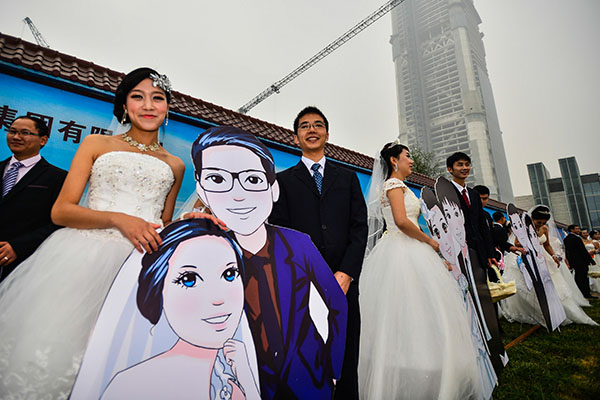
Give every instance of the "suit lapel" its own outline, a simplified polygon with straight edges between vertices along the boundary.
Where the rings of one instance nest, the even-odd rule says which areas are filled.
[[[289,268],[290,261],[294,256],[284,236],[282,231],[275,227],[270,227],[274,230],[273,257],[277,278],[277,289],[279,293],[288,294],[293,293],[292,284],[292,280],[293,268]],[[288,296],[284,295],[279,297],[281,321],[284,343],[289,343],[288,331],[290,322],[290,314],[293,313],[294,305],[289,302],[293,296]]]
[[[301,161],[293,168],[293,172],[294,176],[310,189],[317,197],[321,197],[319,193],[313,178],[303,162]]]
[[[2,187],[3,183],[4,174],[4,170],[6,166],[10,159],[9,157],[8,159],[4,160],[5,161],[0,162],[0,188]],[[1,195],[1,190],[0,192],[0,197]]]
[[[28,171],[6,195],[3,200],[9,199],[17,194],[27,187],[31,183],[46,169],[48,165],[47,161],[42,157],[35,165],[35,166]]]
[[[331,188],[337,177],[339,173],[337,165],[336,167],[332,162],[326,161],[325,164],[325,171],[323,183],[321,196],[324,197],[329,189]]]

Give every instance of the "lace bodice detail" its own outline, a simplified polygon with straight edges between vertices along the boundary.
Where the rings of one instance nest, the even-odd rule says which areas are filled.
[[[174,182],[174,175],[169,165],[155,157],[139,153],[120,151],[115,151],[103,154],[97,158],[92,167],[89,182],[89,188],[88,207],[95,210],[120,212],[139,217],[150,222],[161,224],[161,216],[166,198]]]
[[[394,220],[391,207],[387,193],[390,189],[400,188],[404,188],[404,199],[406,212],[407,216],[414,224],[418,226],[418,219],[421,211],[420,208],[420,202],[412,190],[409,189],[404,182],[396,178],[390,178],[384,183],[380,200],[382,204],[382,212],[386,223],[387,231],[397,233],[401,232],[395,223]]]

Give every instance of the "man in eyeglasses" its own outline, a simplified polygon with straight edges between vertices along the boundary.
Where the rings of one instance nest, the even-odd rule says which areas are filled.
[[[60,227],[52,223],[50,216],[51,209],[59,193],[67,172],[50,164],[39,154],[40,150],[49,140],[49,129],[40,118],[21,116],[16,118],[6,131],[7,144],[13,155],[0,163],[0,171],[2,175],[2,191],[0,201],[0,264],[2,281],[21,262],[34,252],[37,247],[54,231]]]
[[[269,219],[270,223],[294,229],[308,234],[321,253],[345,294],[348,304],[348,324],[346,330],[346,346],[341,378],[336,386],[335,399],[358,399],[358,376],[357,371],[360,340],[360,316],[358,283],[365,251],[368,232],[366,204],[356,174],[325,159],[325,147],[329,137],[329,124],[327,118],[318,108],[310,106],[300,111],[294,122],[294,141],[302,149],[302,157],[298,164],[277,174],[277,179],[280,189],[280,196]]]
[[[212,214],[224,222],[231,231],[242,248],[244,262],[242,276],[244,283],[245,311],[253,338],[258,364],[262,399],[332,399],[334,379],[338,379],[341,371],[345,340],[344,329],[346,325],[346,301],[343,293],[325,262],[307,234],[271,225],[266,222],[279,195],[279,186],[276,180],[274,160],[268,149],[255,136],[234,127],[214,127],[204,132],[192,144],[192,154],[197,182],[196,191],[202,202],[210,208]]]

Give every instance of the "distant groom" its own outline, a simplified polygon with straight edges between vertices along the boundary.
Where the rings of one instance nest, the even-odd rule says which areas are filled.
[[[341,377],[336,386],[335,399],[358,399],[358,378],[357,373],[360,327],[360,315],[358,299],[358,281],[360,276],[368,232],[367,217],[367,209],[357,176],[354,172],[338,166],[325,158],[324,149],[329,137],[329,124],[324,114],[315,107],[307,107],[299,113],[294,122],[294,141],[302,149],[302,158],[297,165],[277,174],[280,191],[279,199],[275,204],[269,220],[270,223],[297,230],[309,235],[331,269],[345,294],[348,302],[348,323],[346,333],[346,345]]]

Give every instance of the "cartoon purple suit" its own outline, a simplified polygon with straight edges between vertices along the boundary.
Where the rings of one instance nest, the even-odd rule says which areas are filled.
[[[296,231],[267,224],[266,221],[279,194],[279,187],[276,181],[273,158],[268,149],[254,136],[237,128],[214,127],[201,134],[192,146],[192,156],[196,171],[198,197],[211,209],[214,215],[225,222],[242,248],[245,267],[244,276],[245,308],[257,355],[262,398],[295,398],[332,399],[335,379],[340,379],[344,351],[347,305],[345,296],[323,258],[308,236]]]

